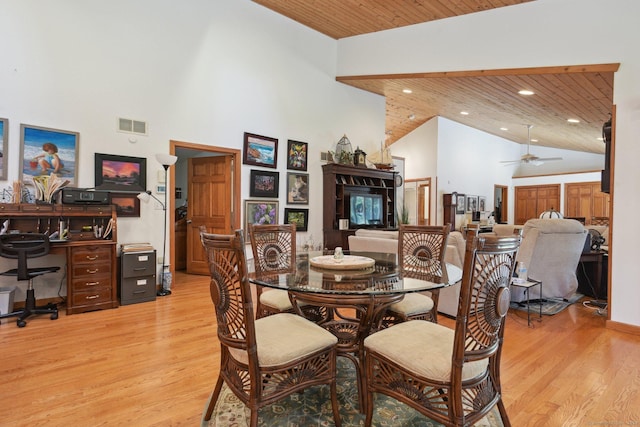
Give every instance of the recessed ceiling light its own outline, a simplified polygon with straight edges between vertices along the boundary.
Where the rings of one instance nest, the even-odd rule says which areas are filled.
[[[540,140],[536,139],[531,139],[531,142],[537,142]]]
[[[500,130],[504,131],[508,131],[508,128],[504,127],[501,127]]]
[[[461,111],[460,114],[463,115],[469,115],[469,112],[465,111]]]
[[[534,94],[534,92],[530,90],[525,90],[523,89],[518,92],[520,95],[529,96]]]
[[[566,120],[570,123],[580,123],[580,120],[571,118],[570,118]]]
[[[408,117],[409,120],[413,120],[415,119],[415,115],[414,114],[410,114]]]
[[[403,89],[403,93],[410,94],[412,93],[412,90],[410,89]]]

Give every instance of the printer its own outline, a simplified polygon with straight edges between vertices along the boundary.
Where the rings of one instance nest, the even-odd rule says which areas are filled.
[[[106,191],[68,187],[64,187],[62,190],[62,204],[69,204],[92,205],[110,205],[110,193]]]

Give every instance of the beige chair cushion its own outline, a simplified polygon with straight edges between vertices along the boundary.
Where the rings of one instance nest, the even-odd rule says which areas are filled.
[[[388,309],[392,312],[399,313],[409,316],[428,312],[432,310],[434,303],[430,297],[420,293],[410,293],[405,295],[403,299],[400,301],[391,305]]]
[[[288,313],[280,313],[255,320],[258,361],[260,367],[265,367],[285,364],[323,349],[337,344],[337,337],[328,331],[303,317]],[[248,356],[246,351],[233,348],[229,348],[230,354],[236,360],[244,364],[248,364]]]
[[[289,298],[287,290],[274,289],[269,290],[263,290],[260,296],[260,303],[264,305],[278,310],[279,311],[284,311],[293,309],[292,305]]]
[[[380,331],[369,336],[364,341],[366,350],[372,350],[386,357],[407,370],[423,377],[440,381],[451,381],[451,364],[454,340],[454,330],[431,322],[419,320],[415,320],[401,323]],[[476,377],[485,372],[488,366],[488,358],[477,361],[466,363],[463,368],[463,381]]]

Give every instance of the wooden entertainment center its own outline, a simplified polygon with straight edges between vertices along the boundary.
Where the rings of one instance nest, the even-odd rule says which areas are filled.
[[[374,169],[330,163],[322,166],[323,170],[323,228],[324,248],[333,249],[338,246],[348,249],[348,236],[354,234],[357,228],[373,228],[383,230],[392,230],[397,228],[396,209],[396,178],[399,174],[395,171]],[[374,198],[382,197],[382,211],[379,218],[368,224],[353,224],[349,221],[348,229],[340,229],[340,220],[350,220],[350,205],[352,194],[366,197],[370,195]]]

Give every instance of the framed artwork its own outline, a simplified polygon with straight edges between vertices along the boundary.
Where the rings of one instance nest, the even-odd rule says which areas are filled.
[[[478,210],[482,212],[486,211],[486,197],[482,196],[479,196],[478,199]]]
[[[7,180],[7,169],[6,160],[8,157],[7,153],[8,141],[8,119],[0,118],[0,180]]]
[[[61,179],[69,180],[69,186],[75,186],[77,182],[77,158],[79,139],[79,133],[75,132],[47,128],[21,124],[21,141],[20,162],[21,166],[20,179],[55,173]]]
[[[291,140],[288,140],[287,155],[287,169],[294,170],[307,171],[308,143]]]
[[[278,139],[257,135],[245,132],[244,134],[243,157],[243,164],[267,167],[272,168],[277,168],[277,155]]]
[[[96,189],[104,190],[125,191],[146,191],[146,159],[142,158],[107,154],[95,153],[95,185]]]
[[[465,194],[458,193],[457,196],[456,214],[464,214],[466,210],[466,198]]]
[[[278,218],[279,202],[276,200],[245,200],[245,233],[249,228],[249,224],[278,224]]]
[[[466,198],[466,212],[472,212],[477,211],[478,197],[476,196],[467,195]]]
[[[293,173],[287,173],[287,204],[309,204],[309,174]]]
[[[256,170],[250,170],[250,197],[257,197],[278,198],[279,192],[279,172]]]
[[[308,225],[308,209],[285,208],[284,215],[285,215],[284,224],[296,224],[296,231],[307,231]]]
[[[140,217],[140,201],[137,197],[137,193],[123,193],[111,192],[110,194],[111,204],[116,205],[116,212],[118,217]]]

